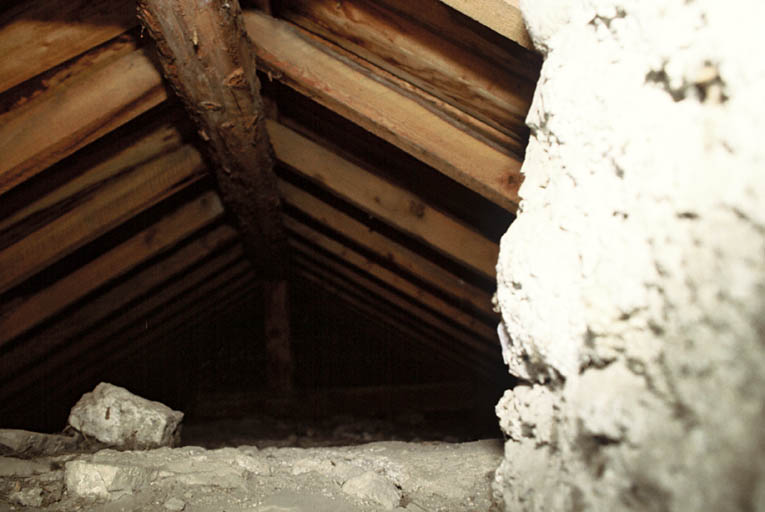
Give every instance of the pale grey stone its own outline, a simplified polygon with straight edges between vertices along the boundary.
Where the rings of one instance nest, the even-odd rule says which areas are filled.
[[[41,456],[51,456],[73,451],[79,449],[79,438],[71,436],[47,434],[15,429],[0,429],[0,455],[22,456],[26,457]]]
[[[9,496],[10,502],[26,507],[40,507],[43,503],[43,490],[38,487],[28,487],[20,490],[11,492]]]
[[[344,483],[342,487],[344,492],[355,497],[377,503],[387,510],[392,510],[400,504],[401,498],[401,492],[390,480],[372,471],[367,471],[361,475],[351,478]]]
[[[69,418],[69,423],[73,428],[110,446],[132,449],[145,449],[163,446],[171,446],[176,443],[179,431],[179,426],[184,414],[173,410],[161,403],[144,399],[133,394],[123,388],[106,383],[100,383],[93,391],[84,395],[72,409]]]
[[[156,471],[149,468],[130,464],[100,463],[83,460],[76,460],[65,463],[65,483],[67,491],[72,495],[78,496],[83,498],[112,500],[129,494],[148,485],[156,477]]]

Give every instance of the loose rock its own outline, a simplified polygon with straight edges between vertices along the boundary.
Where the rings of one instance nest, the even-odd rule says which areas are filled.
[[[345,493],[380,504],[387,510],[391,510],[399,505],[401,500],[401,492],[391,481],[380,475],[372,471],[368,471],[345,482],[342,488]]]
[[[86,393],[72,409],[69,418],[69,425],[81,432],[111,446],[128,449],[146,449],[164,446],[173,446],[177,441],[180,422],[183,418],[183,413],[173,410],[161,403],[144,399],[133,394],[123,388],[106,383],[101,383],[90,393]]]

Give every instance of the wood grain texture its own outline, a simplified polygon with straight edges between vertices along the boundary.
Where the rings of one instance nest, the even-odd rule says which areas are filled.
[[[35,195],[29,194],[33,201],[25,201],[21,198],[12,201],[8,209],[0,212],[0,249],[9,246],[85,201],[100,188],[130,169],[158,158],[162,155],[178,150],[183,144],[183,135],[174,122],[170,121],[142,128],[146,131],[142,133],[132,133],[130,137],[124,137],[119,140],[125,142],[125,147],[118,148],[108,145],[103,145],[91,153],[89,158],[83,158],[69,164],[63,173],[58,169],[60,174],[73,176],[62,180],[49,190],[39,192]]]
[[[412,336],[412,340],[420,342],[434,351],[486,378],[492,379],[496,367],[494,358],[474,349],[469,340],[463,340],[447,325],[438,319],[426,316],[422,319],[417,315],[421,312],[413,308],[412,304],[374,282],[347,275],[345,270],[330,260],[315,257],[313,251],[296,244],[295,264],[296,270],[301,276],[312,281],[344,299],[364,312],[392,325],[406,334]],[[412,324],[413,319],[416,325]]]
[[[367,273],[384,282],[401,293],[435,311],[471,332],[493,342],[496,338],[496,331],[470,314],[463,311],[437,296],[420,287],[398,274],[367,258],[358,252],[294,219],[288,216],[285,220],[285,224],[289,231],[325,250],[354,267]]]
[[[110,281],[126,273],[136,266],[173,246],[189,235],[221,217],[223,213],[223,207],[217,195],[210,191],[166,216],[151,226],[42,290],[10,308],[4,311],[0,307],[0,346],[39,323],[59,312],[66,307]]]
[[[225,247],[233,244],[237,236],[236,230],[224,224],[195,238],[191,241],[116,285],[95,296],[80,307],[66,315],[57,319],[35,334],[31,340],[27,340],[0,354],[0,376],[8,380],[15,374],[97,324],[136,301],[140,300],[153,290],[191,268]],[[226,265],[242,257],[242,250],[226,252],[226,257],[220,265]]]
[[[256,46],[259,66],[284,83],[395,145],[467,187],[510,211],[516,211],[518,202],[518,188],[522,180],[520,173],[520,161],[467,134],[414,100],[401,94],[332,56],[327,50],[316,46],[289,25],[256,12],[248,11],[245,15],[246,24]]]
[[[245,246],[254,265],[278,281],[285,273],[285,237],[281,223],[280,201],[273,171],[273,161],[267,133],[254,52],[245,31],[238,0],[138,0],[138,15],[147,32],[155,41],[164,75],[195,122],[206,144],[224,203],[234,216],[242,234]]]
[[[280,180],[279,187],[285,201],[324,225],[377,254],[383,259],[452,296],[458,303],[475,309],[492,318],[497,318],[493,309],[490,295],[444,269],[426,258],[368,227],[362,223],[284,180]]]
[[[487,354],[496,355],[493,338],[489,339],[482,337],[483,333],[476,333],[459,325],[434,310],[421,306],[418,301],[406,298],[406,294],[394,291],[392,286],[381,286],[363,270],[339,263],[334,259],[313,249],[306,241],[295,236],[291,236],[289,242],[293,249],[340,276],[347,281],[387,301],[398,305],[422,323],[435,327],[466,346],[471,348],[476,354]]]
[[[12,110],[0,117],[0,153],[3,157],[0,161],[0,194],[36,175],[46,168],[165,100],[167,95],[159,74],[154,65],[143,50],[135,50],[93,73],[85,73],[78,79],[69,80],[66,84],[48,90],[32,99],[21,108]]]
[[[0,387],[0,402],[17,398],[25,388],[32,386],[43,376],[55,377],[56,369],[64,366],[81,365],[86,358],[82,354],[88,354],[96,359],[104,357],[103,344],[113,343],[118,336],[124,342],[123,334],[145,331],[149,329],[148,316],[180,296],[190,293],[194,295],[209,293],[234,276],[238,276],[248,268],[242,258],[243,254],[240,246],[211,258],[179,279],[173,280],[163,286],[154,293],[130,307],[117,311],[119,314],[109,322],[99,324],[96,329],[92,329],[70,340],[60,349],[30,367],[6,384]],[[164,281],[165,276],[155,276],[155,283]]]
[[[69,0],[65,2],[43,0],[36,2],[20,2],[10,9],[0,13],[0,93],[38,74],[62,63],[104,42],[137,25],[134,0]]]
[[[417,94],[418,88],[477,118],[508,136],[504,141],[508,150],[519,156],[523,155],[529,131],[524,121],[530,105],[535,83],[519,73],[514,73],[510,63],[501,66],[455,41],[450,40],[450,31],[434,32],[415,19],[405,16],[378,3],[367,0],[345,0],[341,3],[331,0],[285,0],[280,3],[279,15],[300,26],[324,37],[336,44],[417,87],[407,89],[413,94]],[[450,115],[451,111],[443,109],[445,115]],[[463,120],[454,116],[456,123]]]
[[[344,159],[278,123],[269,120],[268,127],[274,149],[279,160],[337,195],[399,229],[426,242],[446,255],[488,276],[493,277],[499,249],[497,245],[448,216],[426,205],[415,195],[378,177],[362,168]]]
[[[189,185],[203,176],[206,169],[197,150],[190,146],[184,146],[178,150],[137,167],[116,179],[111,180],[83,203],[0,252],[0,292],[5,291],[135,215]]]

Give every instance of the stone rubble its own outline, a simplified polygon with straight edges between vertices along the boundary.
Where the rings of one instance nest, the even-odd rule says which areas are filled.
[[[109,449],[90,454],[65,455],[27,460],[0,460],[0,468],[6,468],[0,479],[0,511],[10,510],[8,506],[29,506],[41,511],[106,510],[105,504],[115,504],[113,509],[140,510],[165,512],[169,510],[283,512],[311,512],[323,510],[338,512],[368,512],[380,510],[424,510],[450,512],[488,510],[492,505],[491,488],[492,474],[502,458],[501,442],[496,439],[463,444],[386,442],[338,448],[258,448],[251,446],[210,450],[197,447],[164,448],[142,451],[120,451]],[[49,488],[52,482],[58,485],[58,495]]]
[[[69,418],[69,425],[86,436],[90,436],[107,445],[124,449],[146,449],[176,445],[179,439],[179,425],[183,418],[183,413],[172,409],[161,403],[147,400],[133,394],[123,388],[106,383],[100,383],[93,391],[84,395],[72,409]]]

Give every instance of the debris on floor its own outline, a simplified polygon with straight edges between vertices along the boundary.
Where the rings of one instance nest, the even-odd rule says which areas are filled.
[[[72,409],[69,418],[69,425],[86,436],[90,436],[110,446],[127,449],[145,449],[177,445],[180,435],[178,427],[184,416],[182,412],[172,410],[164,404],[144,399],[133,394],[123,388],[106,383],[99,383],[93,391],[84,395]]]
[[[503,455],[501,440],[485,440],[465,443],[385,441],[351,446],[309,448],[274,446],[271,439],[261,443],[250,437],[254,444],[211,449],[195,446],[172,448],[168,446],[142,450],[120,451],[129,443],[146,446],[146,438],[171,443],[183,414],[133,395],[121,388],[103,384],[87,395],[74,407],[69,425],[82,429],[70,437],[0,429],[0,448],[6,456],[0,456],[0,511],[33,510],[56,512],[79,510],[110,512],[144,510],[162,512],[172,511],[203,512],[224,511],[287,512],[363,512],[380,510],[445,511],[489,510],[492,506],[491,481]],[[141,435],[123,435],[141,428]],[[89,444],[86,435],[101,441]],[[104,449],[105,442],[115,443]]]
[[[387,510],[450,511],[488,510],[492,504],[490,486],[494,472],[502,457],[502,445],[499,439],[459,444],[385,442],[338,448],[258,448],[251,446],[210,450],[197,447],[161,448],[144,451],[119,451],[107,449],[91,454],[65,455],[25,460],[8,457],[0,458],[0,511],[29,507],[47,511],[89,510],[96,511],[138,510],[157,511],[177,510],[196,511],[359,511]]]

